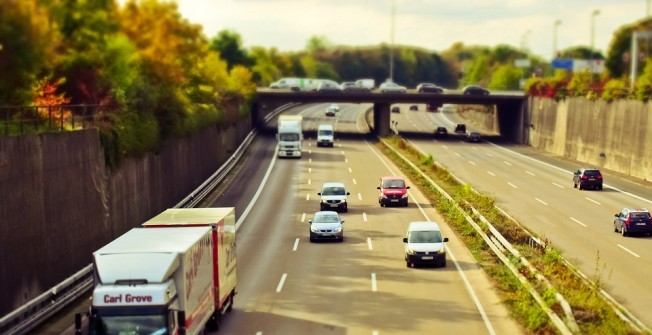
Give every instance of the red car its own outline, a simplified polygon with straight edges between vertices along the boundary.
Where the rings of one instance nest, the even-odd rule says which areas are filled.
[[[405,181],[402,177],[396,176],[386,176],[380,178],[378,188],[378,200],[381,207],[392,205],[397,205],[407,207],[408,205],[408,195],[407,191],[410,187],[406,185]]]

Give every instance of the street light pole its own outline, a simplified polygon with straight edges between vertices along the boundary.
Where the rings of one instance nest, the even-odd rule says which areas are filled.
[[[561,26],[562,21],[561,20],[557,20],[554,22],[553,29],[553,55],[552,59],[558,58],[557,57],[557,36],[558,38],[557,31],[560,24]]]
[[[393,79],[394,55],[394,43],[395,21],[395,7],[396,1],[392,0],[391,12],[390,43],[390,69],[389,78],[393,83]]]
[[[594,69],[594,64],[593,64],[595,49],[595,17],[600,14],[600,10],[597,9],[593,10],[593,11],[591,15],[591,42],[590,59],[591,63],[590,65],[591,75],[593,75]]]

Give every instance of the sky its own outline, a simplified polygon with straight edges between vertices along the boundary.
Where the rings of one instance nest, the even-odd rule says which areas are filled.
[[[510,45],[516,48],[523,48],[546,59],[552,58],[555,41],[555,30],[557,50],[580,45],[591,46],[592,26],[594,26],[594,47],[606,54],[614,32],[620,27],[646,17],[650,0],[412,0],[175,0],[183,17],[193,23],[202,25],[207,38],[214,37],[219,31],[227,29],[236,32],[242,37],[243,47],[261,46],[267,48],[276,47],[280,52],[304,50],[309,39],[314,36],[324,37],[333,45],[356,46],[374,46],[384,43],[398,45],[414,46],[437,52],[444,51],[456,42],[493,47],[500,45]],[[554,25],[558,19],[561,23]]]

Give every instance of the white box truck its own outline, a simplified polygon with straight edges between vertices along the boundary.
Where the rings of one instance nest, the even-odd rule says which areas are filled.
[[[302,139],[303,141],[302,123],[303,119],[301,115],[280,115],[278,118],[277,145],[277,153],[279,157],[301,157],[302,151]]]
[[[144,224],[142,228],[134,228],[93,253],[95,283],[89,315],[89,335],[110,334],[201,334],[206,327],[210,330],[218,329],[222,315],[232,308],[235,293],[236,273],[235,216],[233,208],[204,208],[200,209],[177,209],[167,210]],[[76,329],[81,332],[81,324],[79,315],[76,321]]]

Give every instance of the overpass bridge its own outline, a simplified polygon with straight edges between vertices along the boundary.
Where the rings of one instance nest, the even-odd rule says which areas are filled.
[[[444,104],[489,105],[495,106],[499,130],[502,137],[517,143],[524,143],[529,129],[529,119],[527,113],[527,96],[522,92],[494,91],[489,95],[484,96],[470,95],[465,95],[460,92],[448,92],[443,94],[421,93],[411,90],[405,93],[358,92],[354,93],[346,92],[295,92],[290,90],[259,88],[252,104],[252,118],[254,126],[262,126],[266,111],[264,107],[270,104],[297,103],[368,103],[373,104],[373,132],[381,137],[390,134],[390,104],[404,103],[411,104],[431,104],[440,105]]]

